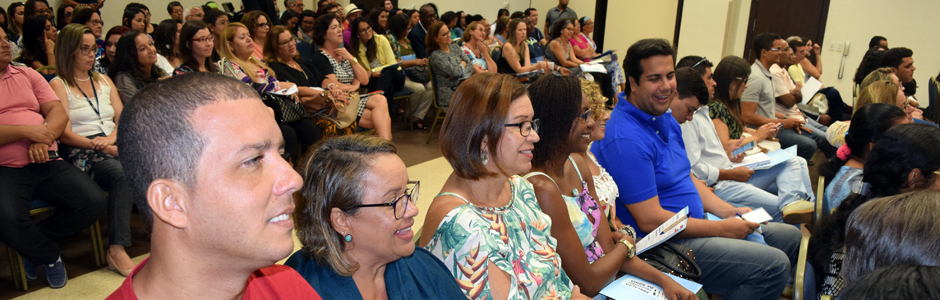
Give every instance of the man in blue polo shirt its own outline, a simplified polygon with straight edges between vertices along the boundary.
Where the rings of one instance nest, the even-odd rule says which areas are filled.
[[[644,39],[629,47],[623,66],[628,75],[629,84],[626,91],[618,95],[620,99],[607,125],[608,130],[606,138],[593,144],[592,150],[599,162],[610,172],[620,191],[617,214],[621,221],[636,228],[640,237],[653,230],[684,207],[689,207],[690,216],[687,228],[671,241],[692,248],[703,275],[700,281],[706,292],[725,295],[725,299],[778,299],[787,284],[791,267],[795,263],[801,234],[794,226],[776,223],[761,225],[735,218],[737,214],[749,212],[749,207],[736,208],[717,197],[703,183],[692,176],[679,125],[668,110],[676,91],[674,72],[675,51],[664,39]],[[742,240],[758,228],[762,230],[767,245]],[[725,219],[720,221],[704,220],[706,211]]]

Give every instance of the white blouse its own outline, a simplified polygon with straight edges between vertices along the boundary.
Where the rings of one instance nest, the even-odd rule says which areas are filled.
[[[115,130],[114,115],[114,110],[112,106],[110,97],[112,87],[108,84],[107,80],[96,80],[99,85],[96,89],[97,95],[97,101],[91,90],[84,90],[86,97],[78,90],[72,90],[66,82],[58,76],[52,80],[59,80],[65,86],[69,107],[69,116],[73,132],[85,137],[100,134],[109,135]],[[92,106],[101,114],[96,113]]]

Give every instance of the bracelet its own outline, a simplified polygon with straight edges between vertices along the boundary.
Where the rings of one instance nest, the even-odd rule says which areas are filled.
[[[327,87],[327,90],[331,89],[332,86],[336,84],[337,83],[329,83]]]
[[[635,250],[634,245],[629,242],[629,241],[625,239],[621,239],[621,240],[617,242],[620,243],[624,244],[627,248],[627,259],[632,259],[635,255]]]

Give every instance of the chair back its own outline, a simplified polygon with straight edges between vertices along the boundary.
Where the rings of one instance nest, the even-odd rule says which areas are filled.
[[[940,84],[935,78],[931,77],[929,81],[928,90],[928,106],[925,113],[925,117],[929,119],[934,122],[940,122]]]
[[[434,75],[433,68],[430,63],[429,63],[427,67],[427,70],[431,80],[432,86],[432,90],[433,100],[432,102],[435,108],[440,109],[441,109],[441,107],[438,101],[438,86],[439,86]]]

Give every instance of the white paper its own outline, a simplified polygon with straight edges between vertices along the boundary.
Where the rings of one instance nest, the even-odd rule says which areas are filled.
[[[283,89],[275,91],[270,92],[270,93],[275,94],[287,96],[292,95],[298,92],[299,91],[296,85],[295,85],[288,89]]]
[[[751,169],[754,169],[760,166],[765,165],[770,163],[771,159],[768,155],[761,152],[754,154],[745,156],[741,162],[732,162],[732,168],[743,167],[747,167]]]
[[[764,208],[759,208],[745,214],[741,215],[742,219],[750,222],[759,223],[763,223],[771,221],[773,218],[768,214]]]
[[[770,159],[769,163],[761,165],[755,169],[759,170],[764,169],[768,169],[786,161],[797,156],[797,145],[793,145],[785,149],[781,149],[773,151],[765,155]]]
[[[590,64],[592,65],[585,64],[581,64],[580,67],[581,68],[583,72],[608,73],[607,72],[607,71],[603,65],[597,64]]]
[[[651,282],[642,279],[630,274],[627,274],[615,280],[600,291],[600,294],[618,300],[662,300],[667,299],[661,287]],[[688,290],[696,293],[701,290],[702,285],[685,279],[674,276],[670,274],[665,274]]]
[[[643,238],[638,241],[635,246],[636,254],[638,255],[643,252],[660,244],[664,241],[669,239],[686,228],[688,212],[688,207],[686,207],[677,213]]]
[[[803,98],[801,102],[803,104],[809,104],[809,102],[822,86],[822,83],[815,78],[810,75],[806,82],[801,89],[802,97]]]

